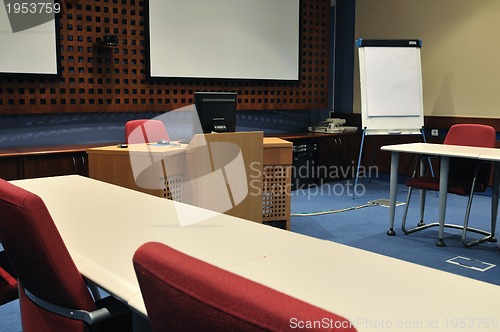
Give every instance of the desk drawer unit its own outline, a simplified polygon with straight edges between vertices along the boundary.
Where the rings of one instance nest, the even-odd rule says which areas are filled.
[[[271,224],[282,223],[288,231],[290,228],[290,210],[291,200],[290,196],[291,188],[292,154],[292,143],[278,138],[264,138],[263,173],[263,183],[262,187],[263,191],[263,223]]]

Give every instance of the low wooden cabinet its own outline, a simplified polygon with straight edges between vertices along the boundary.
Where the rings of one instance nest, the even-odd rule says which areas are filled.
[[[77,174],[77,175],[88,176],[88,157],[86,151],[87,148],[94,147],[97,145],[66,145],[64,146],[26,147],[18,148],[0,149],[0,178],[7,180],[12,180],[32,178],[54,176]]]
[[[87,150],[94,154],[104,151],[100,158],[102,162],[106,163],[106,167],[98,167],[94,160],[94,167],[90,176],[105,181],[168,198],[173,198],[164,192],[172,191],[173,184],[169,184],[169,190],[147,190],[136,187],[133,177],[129,173],[130,182],[122,183],[128,177],[124,173],[130,166],[128,154],[123,156],[124,161],[118,160],[123,149],[108,144],[74,145],[0,149],[0,178],[10,180],[75,174],[89,176],[89,159]],[[263,161],[262,178],[260,201],[252,210],[255,214],[255,218],[249,218],[259,222],[271,224],[284,225],[285,229],[290,229],[290,183],[292,156],[292,143],[279,138],[264,137],[262,156]],[[129,165],[127,169],[122,167],[124,163]],[[109,160],[102,156],[109,155]]]
[[[347,179],[351,179],[356,177],[357,161],[359,154],[360,144],[361,138],[360,134],[339,134],[335,136],[316,138],[318,142],[318,180],[324,182]]]
[[[22,164],[19,157],[12,156],[6,157],[0,157],[0,178],[7,180],[13,180],[22,179],[21,172],[22,174]]]
[[[85,152],[78,153],[58,153],[42,155],[31,155],[23,157],[23,178],[31,178],[52,176],[76,174],[81,175],[88,176],[88,167],[87,156]]]
[[[355,133],[327,134],[317,133],[282,134],[279,137],[292,142],[294,147],[294,163],[292,173],[292,182],[297,184],[296,189],[300,189],[308,186],[312,184],[319,185],[325,182],[355,178],[361,139],[361,133]],[[303,160],[302,155],[310,156],[310,160]]]

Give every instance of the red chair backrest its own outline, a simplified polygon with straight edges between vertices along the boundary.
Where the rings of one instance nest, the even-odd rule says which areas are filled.
[[[494,148],[496,144],[496,132],[494,128],[488,125],[478,124],[456,124],[451,126],[445,139],[444,144],[468,146]],[[450,158],[449,175],[450,178],[467,180],[471,182],[478,162],[472,159],[460,158]],[[477,187],[476,191],[482,191],[486,190],[491,175],[492,163],[483,163],[480,168],[477,180]],[[468,194],[466,190],[463,194]]]
[[[170,140],[165,126],[161,120],[156,120],[138,119],[140,120],[134,120],[128,121],[125,125],[125,141],[127,144],[142,143],[155,143],[162,139]]]
[[[496,132],[494,128],[490,126],[486,125],[478,124],[456,124],[451,126],[445,139],[444,144],[457,145],[467,146],[482,147],[487,147],[494,148],[496,139]]]
[[[355,331],[347,319],[339,316],[232,273],[214,266],[159,243],[150,242],[143,245],[136,251],[133,260],[152,330],[156,332],[181,330],[194,331],[279,331],[296,329],[294,318],[298,321],[332,321],[331,328],[321,328],[327,331]]]
[[[95,310],[95,304],[83,279],[76,267],[42,199],[36,195],[12,184],[0,178],[0,240],[14,271],[18,278],[20,285],[44,300],[63,307],[90,310]],[[83,328],[82,322],[62,318],[40,308],[31,302],[21,290],[20,295],[23,331],[40,331],[54,329],[70,326],[76,330]],[[69,321],[67,326],[64,321]]]

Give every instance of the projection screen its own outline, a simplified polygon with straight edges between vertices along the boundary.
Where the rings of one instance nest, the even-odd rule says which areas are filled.
[[[258,79],[283,80],[299,80],[300,0],[148,0],[148,31],[149,71],[150,77]]]

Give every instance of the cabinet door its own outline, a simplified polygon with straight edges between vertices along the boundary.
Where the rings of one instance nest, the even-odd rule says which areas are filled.
[[[77,172],[76,174],[88,177],[89,173],[88,160],[88,156],[86,152],[82,152],[80,153],[76,153],[72,156],[75,158],[75,163],[77,167]]]
[[[53,154],[43,154],[24,157],[24,178],[31,178],[53,176],[76,174],[86,175],[88,174],[88,170],[85,153],[55,153]]]
[[[345,134],[343,135],[324,137],[318,140],[318,148],[319,152],[318,157],[318,176],[320,181],[331,181],[354,178],[356,174],[357,162],[360,145],[360,134]]]
[[[361,138],[360,134],[350,134],[339,137],[338,151],[338,157],[337,164],[342,170],[341,174],[343,179],[351,179],[356,177],[357,162],[358,162],[360,147]]]
[[[0,160],[0,178],[7,180],[13,180],[22,179],[22,161],[20,157],[2,157]]]

